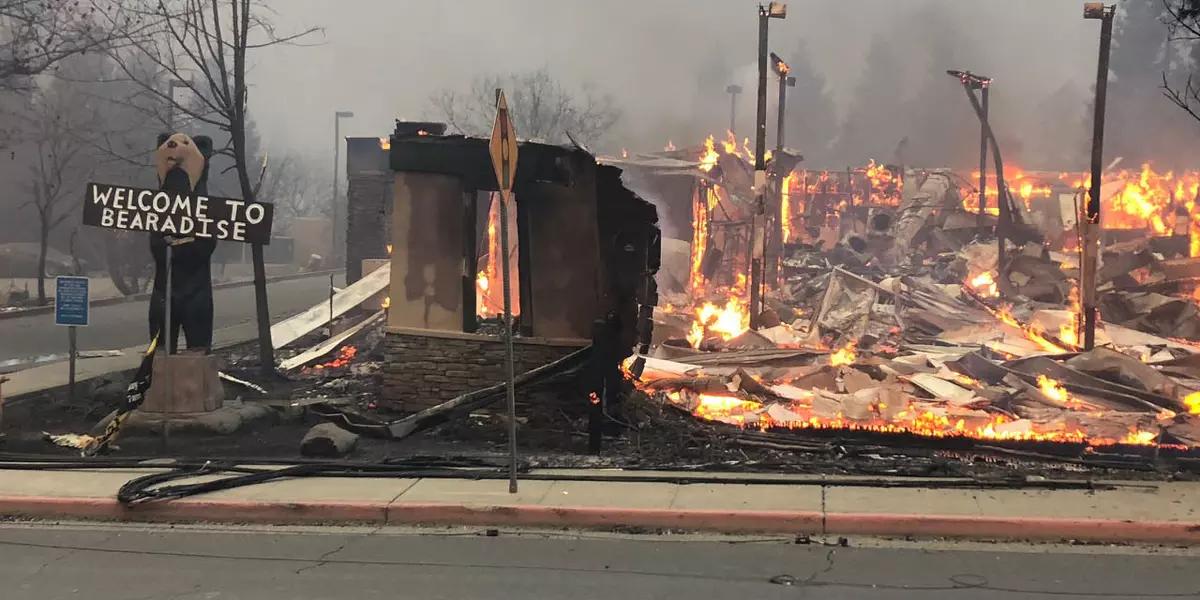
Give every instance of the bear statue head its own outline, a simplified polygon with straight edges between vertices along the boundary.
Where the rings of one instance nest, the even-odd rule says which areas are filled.
[[[154,161],[161,189],[174,192],[207,194],[208,161],[212,154],[212,140],[207,136],[198,136],[194,138],[182,133],[160,134],[158,138],[158,146],[154,154]]]

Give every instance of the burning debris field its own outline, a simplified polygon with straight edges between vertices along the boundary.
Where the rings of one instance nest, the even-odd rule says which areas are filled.
[[[1193,221],[1200,173],[1111,168],[1103,174],[1095,294],[1099,316],[1090,346],[1085,342],[1081,284],[1083,209],[1090,193],[1087,173],[1045,173],[1009,168],[1001,179],[972,172],[867,164],[841,171],[811,170],[767,158],[774,186],[762,193],[751,186],[752,158],[734,143],[714,144],[711,136],[702,147],[613,160],[627,169],[627,178],[669,215],[690,215],[691,228],[679,227],[665,244],[653,349],[625,361],[625,373],[645,398],[732,432],[769,433],[772,445],[831,438],[900,447],[989,448],[997,452],[1090,460],[1114,456],[1173,457],[1194,468],[1200,448],[1200,225]],[[986,186],[981,210],[979,182]]]
[[[431,124],[399,122],[386,143],[369,137],[359,146],[372,168],[349,173],[353,187],[387,161],[394,176],[393,201],[352,196],[351,209],[389,218],[357,220],[352,235],[362,262],[354,279],[311,308],[271,326],[278,377],[265,377],[252,343],[219,349],[224,403],[200,415],[157,405],[132,411],[114,453],[211,457],[346,457],[375,462],[416,455],[500,458],[514,429],[525,466],[594,466],[913,475],[1184,476],[1200,471],[1200,228],[1192,221],[1200,174],[1111,168],[1102,178],[1103,226],[1089,228],[1083,213],[1090,192],[1085,175],[1009,169],[1001,175],[866,162],[841,170],[809,169],[799,154],[782,147],[765,156],[765,183],[756,171],[749,142],[728,134],[656,153],[598,157],[583,149],[522,141],[527,171],[517,171],[514,203],[495,189],[483,139],[430,133]],[[10,406],[8,451],[35,451],[58,445],[87,450],[115,417],[124,381],[93,382],[90,404],[63,402],[55,390]],[[506,412],[505,360],[513,360],[513,410]],[[1088,306],[1099,315],[1089,333]]]

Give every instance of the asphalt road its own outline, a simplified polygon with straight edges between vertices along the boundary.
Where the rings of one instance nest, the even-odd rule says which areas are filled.
[[[852,540],[849,548],[794,544],[789,541],[651,536],[621,537],[600,535],[505,533],[489,538],[477,530],[431,530],[228,528],[8,524],[0,527],[0,595],[7,600],[89,599],[94,600],[175,599],[239,600],[372,599],[419,598],[423,600],[479,598],[497,599],[732,598],[739,600],[781,598],[860,599],[1087,599],[1196,597],[1200,590],[1196,551],[1044,546],[929,544],[890,544],[869,540]]]
[[[91,308],[91,325],[78,329],[78,342],[80,350],[114,350],[145,344],[148,340],[148,299]],[[51,354],[65,354],[67,350],[67,333],[65,328],[54,325],[54,314],[46,313],[18,318],[0,319],[0,361],[31,358]],[[329,295],[328,275],[276,282],[268,285],[268,300],[273,322],[307,309]],[[254,320],[255,303],[253,285],[214,290],[214,321],[216,330]],[[345,282],[340,274],[335,283],[340,288]],[[184,341],[181,333],[180,344]]]

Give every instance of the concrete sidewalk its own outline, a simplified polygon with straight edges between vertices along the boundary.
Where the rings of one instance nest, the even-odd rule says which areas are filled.
[[[0,516],[60,519],[296,524],[311,523],[368,523],[384,525],[455,525],[564,528],[677,530],[728,533],[816,534],[970,538],[975,539],[1200,544],[1200,483],[1125,482],[1110,483],[1115,489],[1081,490],[945,488],[930,480],[927,487],[877,487],[850,484],[831,477],[780,477],[777,483],[744,484],[731,475],[726,483],[681,484],[649,481],[611,482],[573,480],[585,475],[612,475],[617,471],[573,471],[569,481],[566,472],[541,471],[538,475],[552,479],[521,481],[518,494],[508,494],[506,480],[379,478],[299,478],[205,494],[185,499],[123,507],[114,498],[120,485],[151,470],[117,470],[52,471],[0,470]]]

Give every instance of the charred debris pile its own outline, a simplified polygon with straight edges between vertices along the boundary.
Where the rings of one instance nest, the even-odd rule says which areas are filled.
[[[868,164],[840,171],[780,167],[760,203],[750,185],[750,154],[730,139],[715,145],[711,137],[703,147],[612,159],[627,169],[627,180],[667,216],[661,270],[653,350],[626,362],[627,374],[646,402],[690,417],[710,444],[822,453],[834,445],[848,457],[903,451],[909,458],[941,453],[1194,472],[1200,467],[1200,227],[1192,223],[1200,173],[1157,173],[1152,167],[1106,172],[1101,191],[1104,213],[1097,295],[1101,316],[1093,349],[1083,348],[1077,224],[1085,174],[1012,171],[1005,174],[1010,217],[1000,222],[994,175],[981,204],[977,173]],[[763,228],[766,265],[757,308],[748,285],[756,226]]]

